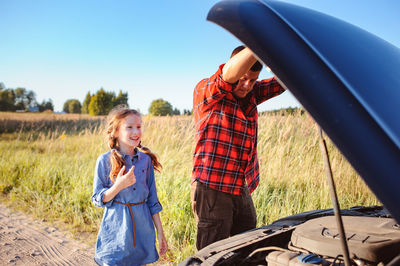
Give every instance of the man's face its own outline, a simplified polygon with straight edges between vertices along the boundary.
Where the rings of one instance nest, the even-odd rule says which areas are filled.
[[[249,70],[245,75],[240,78],[238,82],[236,87],[234,88],[233,93],[236,97],[240,98],[244,98],[253,88],[254,85],[258,78],[260,71],[256,72]]]

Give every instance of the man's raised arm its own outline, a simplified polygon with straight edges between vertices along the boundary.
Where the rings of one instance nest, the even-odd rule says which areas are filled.
[[[246,47],[241,51],[229,59],[227,63],[224,66],[222,72],[222,77],[225,82],[232,83],[236,83],[242,76],[246,74],[257,60],[250,49]]]

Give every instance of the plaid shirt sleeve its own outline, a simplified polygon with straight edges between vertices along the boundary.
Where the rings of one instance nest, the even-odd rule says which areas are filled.
[[[279,83],[275,77],[267,79],[266,79],[259,81],[257,81],[253,88],[254,94],[256,100],[256,104],[258,105],[269,99],[281,94],[286,90],[279,84]]]
[[[199,110],[197,111],[205,112],[210,109],[210,108],[224,97],[225,97],[227,93],[232,92],[234,85],[226,82],[222,79],[222,69],[224,65],[221,65],[216,73],[209,78],[203,80],[199,82],[195,88],[193,98],[193,111]]]

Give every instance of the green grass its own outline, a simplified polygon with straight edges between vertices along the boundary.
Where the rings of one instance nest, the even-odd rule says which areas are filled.
[[[99,154],[107,151],[101,131],[102,118],[97,118],[96,123],[84,116],[40,117],[31,114],[15,118],[16,114],[1,113],[0,122],[4,133],[0,134],[0,190],[9,203],[18,208],[50,221],[62,221],[71,231],[88,236],[88,242],[94,243],[102,214],[103,209],[94,207],[90,201],[95,161]],[[259,119],[259,132],[258,151],[260,163],[261,178],[259,188],[252,194],[258,217],[258,226],[263,225],[288,215],[315,209],[331,208],[330,196],[319,148],[319,139],[316,125],[308,116],[298,114],[287,116],[263,114]],[[164,262],[177,263],[195,252],[196,227],[190,204],[190,182],[194,144],[194,125],[191,117],[180,116],[176,117],[143,117],[144,129],[143,144],[159,155],[163,168],[162,173],[155,173],[159,198],[164,207],[161,216],[170,251]],[[327,139],[331,162],[341,208],[346,208],[357,205],[377,205],[379,202],[336,148]],[[31,123],[30,127],[21,127],[21,123]]]

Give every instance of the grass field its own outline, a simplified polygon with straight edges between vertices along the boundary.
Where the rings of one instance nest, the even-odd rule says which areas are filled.
[[[90,200],[95,162],[98,155],[107,151],[102,132],[102,122],[104,118],[93,118],[81,115],[69,115],[0,113],[0,190],[9,203],[18,208],[50,221],[61,221],[72,231],[87,235],[89,240],[94,243],[103,210],[93,206]],[[261,179],[259,186],[253,195],[258,217],[258,225],[264,225],[284,216],[315,209],[332,208],[318,142],[319,140],[317,126],[309,116],[298,113],[294,115],[265,114],[259,117],[259,127],[258,150],[260,163]],[[144,129],[143,144],[158,154],[163,165],[163,171],[156,176],[159,197],[164,207],[161,216],[170,249],[166,261],[176,264],[195,252],[195,224],[190,205],[190,181],[194,143],[194,125],[191,116],[175,116],[173,117],[143,117]],[[340,204],[343,209],[357,205],[375,205],[380,204],[349,164],[328,139],[328,147]]]

